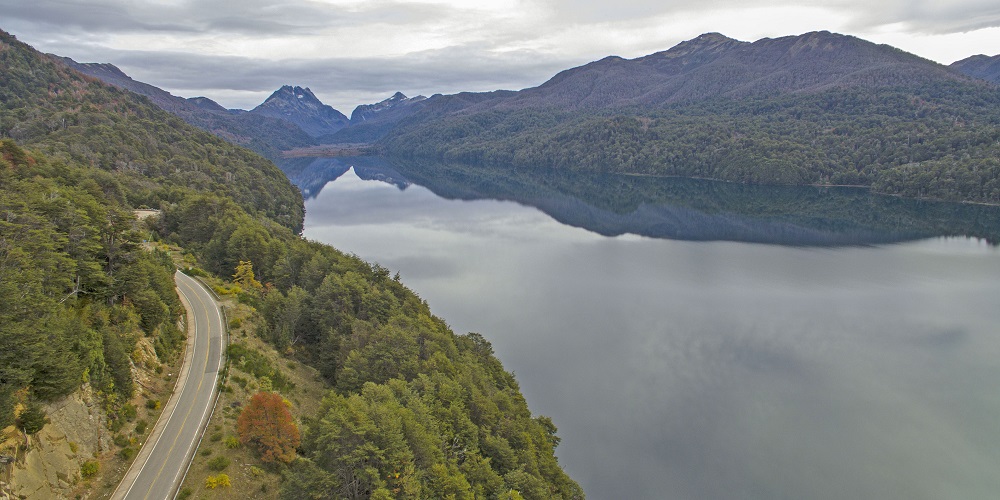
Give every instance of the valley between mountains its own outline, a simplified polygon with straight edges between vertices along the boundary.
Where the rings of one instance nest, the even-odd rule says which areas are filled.
[[[747,42],[711,32],[634,60],[611,56],[560,72],[534,88],[409,97],[399,92],[346,114],[324,103],[308,86],[283,85],[252,110],[227,109],[207,97],[182,97],[132,78],[115,66],[44,54],[0,30],[0,313],[0,454],[11,466],[0,470],[1,494],[101,498],[110,494],[149,436],[184,352],[186,319],[172,279],[177,268],[206,282],[224,306],[229,343],[218,383],[219,401],[183,484],[172,483],[181,498],[422,498],[583,499],[583,480],[569,474],[557,457],[560,421],[533,412],[514,373],[502,364],[487,335],[457,332],[389,267],[303,236],[306,220],[303,193],[274,163],[295,157],[369,156],[399,193],[411,186],[381,162],[409,165],[412,179],[460,201],[496,197],[535,207],[607,237],[642,233],[643,243],[684,230],[687,241],[734,239],[700,234],[708,223],[749,243],[780,244],[801,268],[816,269],[834,252],[798,252],[798,245],[858,246],[897,243],[936,235],[984,237],[984,246],[996,245],[992,206],[1000,204],[1000,56],[975,55],[946,66],[887,45],[826,31]],[[767,372],[801,370],[776,333],[774,338],[719,340],[726,364]],[[788,193],[766,202],[743,185],[851,186],[908,199],[899,205],[852,191],[830,205],[851,216],[847,223],[823,210],[823,193]],[[630,189],[633,180],[671,177],[728,181],[725,190],[706,184],[635,184],[650,193],[696,205],[695,209],[658,209]],[[915,339],[906,349],[947,348],[977,335],[965,326]],[[766,292],[802,298],[790,285],[809,280],[778,278]],[[677,339],[697,357],[713,348],[694,335]],[[597,209],[579,216],[577,192],[596,193]],[[738,208],[701,196],[721,192],[751,205]],[[698,439],[728,422],[699,420]],[[937,201],[962,202],[983,210],[944,208]],[[698,253],[683,245],[672,249],[679,260]],[[966,277],[969,261],[955,258],[956,275]],[[974,218],[957,226],[933,214]],[[627,481],[648,494],[656,485]],[[805,207],[788,215],[788,199]],[[929,409],[920,418],[948,420]],[[732,256],[744,247],[716,246]],[[439,262],[427,272],[457,269]],[[802,213],[816,219],[802,231]],[[355,165],[336,165],[338,178]],[[934,253],[920,246],[915,261]],[[553,290],[573,288],[561,277]],[[621,193],[608,194],[610,176]],[[701,447],[677,438],[681,449]],[[311,198],[331,180],[323,176]],[[725,265],[739,279],[746,270]],[[460,232],[478,225],[459,220]],[[770,262],[753,246],[753,259]],[[717,405],[743,403],[738,395]],[[137,220],[138,208],[153,216]]]

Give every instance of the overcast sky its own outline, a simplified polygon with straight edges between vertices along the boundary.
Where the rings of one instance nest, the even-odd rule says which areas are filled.
[[[184,97],[207,96],[230,108],[253,108],[283,83],[310,87],[320,99],[349,115],[355,105],[376,102],[399,90],[409,95],[524,88],[538,85],[561,70],[612,55],[633,58],[665,49],[706,32],[718,32],[746,42],[824,29],[889,44],[945,64],[976,54],[1000,55],[1000,0],[832,0],[801,2],[781,0],[357,0],[0,0],[0,27],[40,50],[87,62],[112,62],[133,77]]]

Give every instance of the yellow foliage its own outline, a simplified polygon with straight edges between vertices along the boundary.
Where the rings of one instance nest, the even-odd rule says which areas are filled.
[[[215,476],[210,476],[206,477],[205,486],[208,489],[213,489],[223,487],[231,487],[230,479],[228,475],[223,473]]]
[[[256,280],[251,261],[241,261],[235,269],[235,272],[233,276],[235,282],[245,290],[261,291],[263,287],[261,283]]]

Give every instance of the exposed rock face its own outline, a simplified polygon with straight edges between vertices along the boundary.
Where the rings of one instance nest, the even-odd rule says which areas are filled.
[[[28,451],[23,450],[24,435],[12,427],[5,429],[1,436],[10,436],[7,441],[0,442],[0,455],[16,455],[16,462],[12,465],[11,484],[0,485],[0,500],[4,500],[3,493],[8,492],[15,498],[72,498],[77,484],[80,479],[80,468],[85,461],[100,457],[116,450],[105,413],[89,385],[85,384],[80,390],[58,401],[44,406],[49,422],[35,435],[28,438]],[[150,338],[142,338],[138,342],[132,356],[132,373],[137,385],[148,390],[153,384],[153,369],[160,364]],[[6,479],[5,474],[0,474],[0,482]],[[20,450],[13,452],[20,444]]]
[[[10,491],[15,497],[32,498],[69,498],[79,477],[80,468],[83,462],[112,448],[111,436],[106,424],[106,418],[89,386],[85,385],[81,390],[45,407],[50,422],[35,435],[29,438],[29,448],[26,453],[22,451],[13,467]]]
[[[257,107],[250,111],[251,114],[267,116],[284,120],[295,124],[312,137],[316,137],[334,133],[346,126],[349,121],[347,117],[328,105],[322,103],[309,88],[295,87],[285,85],[273,93],[270,97]]]

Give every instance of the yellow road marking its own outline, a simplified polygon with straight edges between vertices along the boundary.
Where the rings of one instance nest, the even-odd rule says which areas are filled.
[[[193,335],[197,335],[198,331],[198,314],[195,313],[193,305],[195,299],[201,306],[207,322],[206,341],[208,345],[208,349],[205,354],[205,369],[201,370],[197,386],[194,393],[193,401],[197,400],[205,379],[205,373],[209,366],[212,340],[213,323],[208,312],[210,308],[205,303],[195,286],[193,286],[187,281],[192,279],[184,275],[185,279],[178,280],[178,289],[185,289],[180,292],[184,295],[188,302],[192,304],[192,320],[194,324]],[[170,447],[167,451],[167,456],[171,456],[175,448],[181,432],[186,426],[194,406],[190,405],[181,423],[180,429],[175,435]],[[145,493],[144,498],[148,498],[151,493],[153,488],[159,480],[166,465],[166,460],[165,458],[149,486],[151,489]],[[156,443],[154,443],[150,451],[150,458],[161,441],[162,433],[166,431],[166,424]],[[178,403],[179,405],[185,391],[190,385],[186,379],[184,386],[178,395]],[[143,466],[133,481],[133,483],[126,492],[124,496],[128,496],[142,472]],[[217,320],[221,323],[221,315],[219,315],[217,306],[215,306]],[[192,349],[197,348],[197,336],[192,342]],[[193,363],[188,366],[188,377],[191,376],[190,370],[194,370]],[[176,404],[168,419],[168,423],[173,417],[173,413],[176,408]],[[218,368],[216,371],[216,379],[218,376]],[[220,367],[221,365],[221,351],[220,353]],[[203,419],[205,412],[202,413]]]

